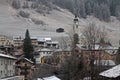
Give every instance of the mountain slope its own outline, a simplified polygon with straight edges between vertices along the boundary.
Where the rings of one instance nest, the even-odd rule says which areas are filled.
[[[60,36],[67,36],[66,31],[68,33],[71,29],[72,31],[72,27],[74,16],[74,15],[68,11],[68,10],[57,7],[60,10],[52,9],[54,10],[50,11],[50,14],[47,14],[45,15],[37,13],[35,10],[31,9],[23,9],[30,14],[30,17],[28,18],[24,18],[20,16],[18,16],[18,11],[20,10],[17,10],[11,7],[10,3],[12,3],[8,0],[0,0],[0,35],[6,35],[12,38],[12,36],[16,35],[20,35],[24,36],[25,30],[28,28],[30,31],[31,36],[51,36],[55,37]],[[120,26],[120,21],[118,21],[115,17],[111,17],[111,22],[105,22],[101,21],[96,18],[92,16],[88,16],[88,18],[86,19],[80,18],[79,21],[80,32],[83,32],[84,28],[86,28],[87,25],[88,27],[88,23],[93,22],[97,25],[101,27],[105,27],[109,37],[110,41],[116,45],[118,45],[118,41],[120,40],[119,34],[120,36],[120,29],[119,24]],[[58,27],[64,28],[66,32],[65,33],[57,33],[55,32]],[[46,24],[42,26],[42,25],[35,24],[33,21],[33,19],[42,21]]]
[[[25,30],[27,27],[30,31],[31,35],[39,35],[37,36],[42,35],[44,36],[48,35],[53,34],[51,33],[55,34],[55,30],[60,27],[66,27],[66,30],[69,25],[67,25],[72,23],[73,15],[69,12],[66,10],[61,9],[61,11],[60,12],[56,10],[53,10],[51,13],[53,14],[49,14],[45,16],[41,15],[43,14],[38,14],[38,13],[32,10],[25,10],[30,13],[30,18],[24,18],[19,16],[19,17],[16,16],[18,12],[18,11],[14,9],[8,4],[7,3],[5,4],[1,4],[4,3],[5,3],[3,0],[0,0],[3,1],[3,2],[2,3],[0,1],[0,5],[0,34],[4,34],[9,36],[11,37],[15,35],[15,34],[19,34],[24,35]],[[43,26],[34,24],[31,19],[32,19],[32,18],[41,20],[45,22],[47,24]],[[47,30],[44,30],[45,29]],[[57,33],[56,34],[57,36]]]

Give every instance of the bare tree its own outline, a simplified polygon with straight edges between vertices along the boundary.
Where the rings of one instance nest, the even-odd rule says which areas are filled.
[[[60,41],[60,46],[62,50],[64,50],[68,48],[68,38],[66,37],[61,37],[59,43]]]
[[[98,66],[96,67],[94,63],[95,61],[96,60],[100,60],[98,61],[102,60],[100,58],[100,54],[99,57],[98,55],[99,59],[96,59],[95,54],[95,49],[96,51],[95,45],[98,44],[99,45],[99,49],[103,49],[101,48],[105,47],[106,43],[105,40],[107,35],[105,31],[105,29],[100,29],[100,28],[95,25],[97,24],[91,23],[90,23],[83,33],[86,39],[86,43],[87,41],[86,45],[88,50],[90,50],[89,54],[89,58],[90,62],[88,67],[90,67],[90,75],[89,75],[91,78],[91,80],[96,80],[99,72],[101,70],[102,66]]]
[[[25,8],[29,8],[29,4],[26,0],[26,2],[24,2],[22,7]]]
[[[13,0],[12,3],[12,7],[16,9],[17,9],[21,8],[21,4],[20,0]]]
[[[88,49],[94,49],[95,48],[95,44],[98,43],[100,44],[100,40],[103,39],[107,38],[106,37],[106,33],[104,29],[101,29],[96,26],[97,25],[93,23],[89,23],[88,27],[84,30],[83,35],[85,36],[86,40],[87,44],[86,42],[86,47],[88,47]]]

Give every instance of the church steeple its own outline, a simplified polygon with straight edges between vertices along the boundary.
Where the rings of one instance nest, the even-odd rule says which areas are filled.
[[[79,21],[77,17],[77,15],[75,15],[74,22],[74,23],[78,23]]]
[[[73,31],[74,33],[78,33],[78,27],[79,21],[77,15],[75,15],[75,17],[73,21]]]

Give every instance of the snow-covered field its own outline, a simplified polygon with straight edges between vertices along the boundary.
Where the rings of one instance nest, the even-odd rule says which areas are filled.
[[[58,28],[64,28],[66,32],[69,32],[72,28],[73,21],[74,17],[75,16],[68,11],[64,9],[60,9],[61,11],[54,10],[50,12],[52,13],[45,16],[41,15],[36,12],[32,10],[27,10],[30,14],[30,18],[28,19],[27,19],[20,17],[16,17],[17,11],[14,9],[7,3],[4,1],[11,1],[9,0],[0,0],[0,35],[6,35],[11,38],[15,35],[20,35],[24,36],[25,32],[26,29],[28,28],[30,32],[31,36],[50,36],[54,37],[65,36],[67,35],[64,33],[57,33],[54,31]],[[120,21],[116,20],[113,16],[111,22],[108,23],[100,21],[97,19],[91,16],[90,16],[86,19],[79,19],[79,22],[80,32],[83,32],[84,28],[89,24],[87,23],[93,22],[99,26],[101,27],[105,27],[106,31],[108,31],[108,34],[110,41],[116,45],[118,45],[118,43],[120,39],[119,34],[120,36]],[[34,18],[44,21],[46,24],[45,26],[35,25],[31,20],[31,18]],[[44,30],[45,29],[47,30]]]

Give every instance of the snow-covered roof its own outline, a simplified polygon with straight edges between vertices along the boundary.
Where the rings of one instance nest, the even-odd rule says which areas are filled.
[[[45,42],[48,44],[59,44],[59,42],[57,41],[53,41],[49,42]]]
[[[55,76],[53,76],[49,77],[43,78],[43,80],[62,80],[60,79]]]
[[[8,58],[13,59],[18,59],[12,56],[8,55],[7,55],[0,53],[0,57]]]
[[[51,41],[53,39],[49,38],[38,38],[38,41],[43,41],[43,42],[47,41]]]
[[[39,41],[45,42],[45,39],[43,38],[38,38],[38,42]]]
[[[31,63],[32,63],[34,62],[26,58],[24,58],[25,60]]]
[[[37,78],[37,80],[42,80],[44,79]]]
[[[114,50],[112,49],[117,50],[118,48],[118,47],[110,46],[109,46],[104,49],[111,49]]]
[[[58,48],[60,49],[56,49],[55,52],[67,51],[71,51],[71,49],[70,48],[64,49]]]
[[[100,49],[100,45],[95,45],[95,50],[96,50]]]
[[[37,37],[29,37],[32,39],[37,39]]]
[[[56,49],[55,52],[64,51],[60,48],[58,49]]]
[[[110,78],[115,78],[119,76],[120,76],[120,64],[110,69],[100,73],[99,75]]]
[[[99,65],[108,66],[115,66],[115,62],[112,60],[95,60],[94,63],[95,65]]]
[[[8,77],[1,79],[0,80],[19,80],[17,79],[22,80],[24,79],[24,76],[10,76],[12,77]]]
[[[79,44],[76,45],[76,46],[81,49],[88,49],[88,46]],[[99,50],[100,49],[100,45],[98,45],[96,44],[94,49],[94,47],[91,49],[95,50]],[[86,48],[82,48],[85,47],[86,46]]]
[[[117,50],[111,49],[109,50],[105,50],[107,53],[112,54],[116,54],[117,52]]]
[[[51,51],[53,50],[46,48],[44,48],[39,50],[37,51]]]
[[[45,41],[47,41],[51,40],[51,38],[45,38]]]

